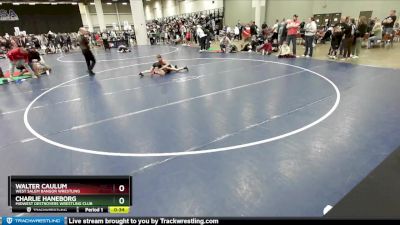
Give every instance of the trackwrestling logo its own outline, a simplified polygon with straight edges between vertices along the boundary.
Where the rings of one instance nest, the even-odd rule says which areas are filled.
[[[3,217],[2,220],[2,225],[35,225],[40,224],[45,225],[49,224],[54,225],[64,225],[64,217]]]

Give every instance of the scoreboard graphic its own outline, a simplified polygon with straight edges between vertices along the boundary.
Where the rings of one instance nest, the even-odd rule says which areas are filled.
[[[8,205],[12,208],[12,212],[53,213],[65,213],[69,212],[74,213],[128,213],[132,202],[132,178],[129,176],[8,176]]]

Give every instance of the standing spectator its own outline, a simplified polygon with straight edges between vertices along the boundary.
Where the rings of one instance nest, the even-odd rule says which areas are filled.
[[[66,36],[66,44],[68,48],[68,50],[72,50],[72,41],[71,36],[72,35],[68,34]]]
[[[101,36],[103,43],[104,49],[107,50],[107,49],[111,50],[108,39],[109,38],[107,32],[103,32]]]
[[[242,36],[243,28],[242,24],[241,24],[239,19],[237,26],[239,29],[239,40],[242,40]]]
[[[298,20],[298,15],[295,14],[293,17],[293,20],[291,21],[286,25],[287,29],[287,43],[289,47],[291,42],[293,46],[293,55],[296,55],[296,46],[297,34],[300,26],[300,22]]]
[[[237,24],[234,29],[234,36],[235,34],[234,39],[240,40],[238,39],[240,39],[239,34],[240,36],[240,30]]]
[[[331,47],[330,47],[328,55],[329,55],[329,58],[334,59],[336,59],[337,55],[337,53],[341,44],[341,42],[343,37],[342,30],[340,26],[336,26],[333,28],[331,42]]]
[[[256,24],[255,25],[255,21],[253,21],[251,26],[250,27],[250,33],[253,40],[257,35],[257,30],[258,28]]]
[[[365,16],[361,16],[359,19],[359,21],[358,25],[356,29],[355,36],[355,45],[353,48],[353,58],[359,58],[359,54],[360,55],[362,41],[364,37],[367,32],[368,25],[367,24],[367,20]]]
[[[342,60],[345,60],[350,57],[353,40],[352,34],[352,28],[349,24],[349,17],[342,16],[340,23],[338,25],[342,32],[343,38],[343,39],[340,46],[340,55],[344,56]]]
[[[278,26],[278,44],[282,46],[283,40],[286,40],[287,34],[286,24],[286,20],[284,17],[282,21]],[[285,34],[284,32],[285,30]]]
[[[206,34],[205,46],[205,50],[208,50],[210,48],[212,35],[212,31],[211,31],[209,26],[206,26],[204,30],[205,36]]]
[[[308,57],[312,57],[313,53],[313,49],[314,37],[316,33],[317,29],[317,26],[313,17],[310,17],[304,27],[305,33],[305,52],[303,56]]]
[[[47,36],[48,42],[48,46],[46,47],[53,48],[55,44],[55,35],[50,31],[49,31]]]
[[[196,32],[198,39],[199,37],[200,48],[200,52],[202,52],[206,50],[205,46],[206,44],[206,39],[207,37],[202,28],[201,25],[197,25],[197,29]]]
[[[242,39],[245,41],[249,41],[247,40],[251,39],[251,29],[249,25],[247,25],[243,28]]]
[[[278,39],[278,33],[279,21],[280,20],[276,19],[275,23],[272,28],[273,31],[272,40],[273,41]]]

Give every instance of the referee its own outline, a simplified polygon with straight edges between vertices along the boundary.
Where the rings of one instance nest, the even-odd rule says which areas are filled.
[[[88,37],[84,36],[88,34],[88,31],[83,27],[82,26],[79,30],[79,35],[78,39],[79,45],[85,58],[86,63],[88,68],[89,75],[91,75],[92,76],[96,74],[93,71],[93,69],[96,63],[96,61],[90,49]]]

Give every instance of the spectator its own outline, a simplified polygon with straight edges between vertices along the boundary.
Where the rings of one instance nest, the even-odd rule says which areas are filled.
[[[253,21],[251,26],[250,27],[250,33],[252,38],[255,36],[257,36],[257,30],[258,28],[256,24],[255,25],[255,21]]]
[[[331,59],[336,59],[338,51],[340,47],[343,36],[341,27],[338,25],[333,28],[333,31],[331,41],[331,46],[328,54]]]
[[[291,42],[293,46],[293,55],[296,55],[296,46],[297,34],[300,26],[300,22],[298,20],[298,15],[295,14],[293,17],[293,20],[289,22],[288,23],[286,27],[287,27],[287,43],[289,46]]]
[[[243,26],[240,22],[240,21],[239,19],[237,26],[239,29],[239,40],[243,40],[242,39]]]
[[[207,37],[202,28],[201,25],[197,25],[196,35],[199,37],[200,48],[200,52],[206,51],[206,39]]]
[[[340,23],[338,25],[342,32],[341,32],[343,36],[339,50],[340,50],[340,55],[344,56],[343,57],[342,61],[343,60],[350,58],[351,50],[353,41],[353,37],[351,33],[352,32],[352,28],[349,24],[349,17],[342,16]]]
[[[368,25],[367,24],[367,20],[365,16],[361,16],[359,20],[358,26],[357,26],[355,34],[355,45],[353,48],[353,58],[359,58],[359,54],[360,55],[362,41],[364,37],[367,32]]]
[[[227,52],[227,48],[231,45],[231,40],[230,40],[228,35],[225,35],[220,41],[220,46],[221,50],[223,53]]]
[[[103,41],[103,45],[105,50],[109,49],[109,50],[111,49],[109,43],[108,39],[109,39],[107,32],[103,32],[101,35],[102,41]]]
[[[278,41],[279,45],[282,45],[284,39],[285,41],[287,36],[286,22],[285,17],[279,25],[278,28]]]
[[[292,54],[291,53],[290,48],[286,41],[284,41],[282,45],[279,48],[278,58],[296,58],[296,56]]]
[[[240,40],[238,39],[240,39],[239,34],[240,36],[240,31],[238,25],[236,25],[234,29],[234,36],[235,34],[234,39]]]
[[[386,33],[391,34],[393,32],[393,28],[395,23],[397,19],[396,12],[396,10],[390,10],[389,15],[389,16],[385,18],[382,22],[383,28],[383,35],[388,34]]]
[[[275,23],[272,28],[273,35],[272,36],[272,41],[277,40],[278,38],[278,33],[279,21],[280,20],[276,19]]]
[[[257,50],[259,53],[261,50],[261,54],[264,55],[265,55],[266,52],[269,55],[271,55],[272,51],[272,44],[268,42],[270,41],[266,40],[265,40],[263,44],[258,47]]]
[[[310,17],[304,27],[305,33],[305,52],[303,56],[308,57],[312,57],[313,53],[313,48],[314,38],[317,30],[317,26],[313,17]]]
[[[367,47],[368,49],[372,47],[371,46],[372,42],[377,43],[378,40],[382,40],[382,35],[383,29],[379,19],[378,18],[375,22],[374,27],[373,26],[371,33],[372,31],[373,36],[369,37]]]

